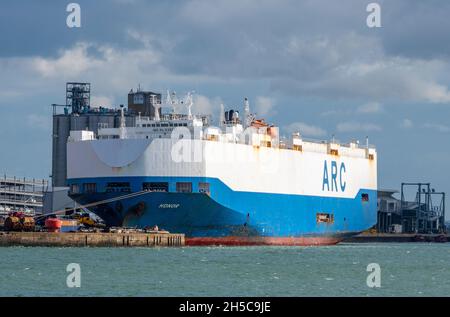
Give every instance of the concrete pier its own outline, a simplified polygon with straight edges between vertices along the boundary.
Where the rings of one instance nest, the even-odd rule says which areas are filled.
[[[371,234],[363,233],[346,239],[342,242],[357,243],[391,242],[395,243],[402,242],[450,242],[450,235],[446,234],[399,234],[383,233]]]
[[[157,233],[61,233],[39,232],[0,232],[0,246],[45,246],[68,247],[83,247],[87,246],[92,247],[158,247],[185,246],[185,241],[184,234]]]

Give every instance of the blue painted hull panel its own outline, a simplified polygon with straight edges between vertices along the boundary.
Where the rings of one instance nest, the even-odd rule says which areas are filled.
[[[321,236],[346,236],[368,229],[376,223],[376,214],[377,194],[375,190],[361,189],[354,198],[342,198],[246,192],[234,191],[219,180],[214,178],[164,177],[123,177],[111,178],[71,179],[68,184],[97,183],[97,193],[82,193],[70,195],[78,202],[83,205],[128,194],[123,192],[105,192],[106,183],[115,181],[130,182],[132,192],[142,191],[142,182],[169,182],[169,192],[146,192],[141,195],[88,208],[100,217],[110,226],[122,226],[144,228],[156,225],[171,232],[184,233],[189,237],[216,237],[241,236],[286,237]],[[176,193],[175,182],[192,182],[193,186],[192,193]],[[333,213],[334,223],[317,223],[317,213]],[[198,193],[198,182],[210,182],[210,194]],[[362,199],[362,193],[368,194],[368,201]]]

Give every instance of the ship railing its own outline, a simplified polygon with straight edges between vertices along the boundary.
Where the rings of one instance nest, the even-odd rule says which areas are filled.
[[[356,142],[341,143],[340,141],[336,139],[332,140],[321,140],[309,138],[302,138],[303,143],[304,142],[318,144],[325,144],[323,145],[330,144],[338,144],[339,146],[346,147],[350,148],[352,145],[352,143],[355,148],[361,149],[365,149],[367,148],[372,149],[376,149],[376,146],[372,144],[367,145]]]
[[[369,144],[369,146],[360,144],[356,142],[342,143],[338,140],[322,140],[307,138],[302,138],[302,141],[306,143],[318,144],[319,145],[338,144],[339,146],[348,148],[352,148],[352,146],[357,149],[376,149],[375,145]],[[217,141],[221,140],[222,142],[229,143],[239,143],[239,141],[228,140],[220,139],[219,136],[203,135],[202,140]],[[279,147],[281,148],[288,149],[292,149],[292,140],[285,140],[287,139],[281,140],[280,138]]]
[[[198,116],[196,115],[192,115],[192,117],[190,117],[186,114],[182,114],[172,113],[170,114],[161,114],[160,117],[160,121],[182,120],[186,120],[199,119],[207,118],[210,116],[202,115]],[[155,119],[151,117],[146,116],[142,116],[138,118],[138,121],[147,121],[145,122],[151,121],[155,121]]]

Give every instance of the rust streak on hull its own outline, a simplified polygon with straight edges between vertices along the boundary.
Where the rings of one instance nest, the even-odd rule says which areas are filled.
[[[220,245],[225,246],[250,246],[263,245],[286,246],[309,246],[330,245],[334,245],[342,241],[342,238],[336,237],[189,237],[185,237],[185,245],[190,246],[216,246]]]

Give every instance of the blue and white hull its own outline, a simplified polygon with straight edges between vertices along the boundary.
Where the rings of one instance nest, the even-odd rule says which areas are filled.
[[[99,188],[115,181],[130,181],[132,192],[139,192],[140,186],[143,182],[166,182],[173,185],[181,181],[195,183],[208,181],[211,185],[211,194],[195,192],[191,193],[163,192],[145,192],[136,196],[122,199],[117,198],[130,196],[130,194],[121,192],[107,193],[103,191],[96,193],[83,193],[71,195],[77,202],[83,205],[113,199],[113,202],[97,205],[89,208],[111,226],[119,226],[143,228],[150,228],[156,225],[168,231],[186,234],[186,243],[197,244],[272,244],[290,245],[331,244],[339,242],[344,237],[353,235],[366,229],[374,223],[377,197],[375,190],[360,190],[354,198],[340,198],[241,192],[233,191],[217,179],[171,178],[148,178],[136,177],[116,179],[82,179],[91,183],[96,182]],[[310,209],[333,210],[333,222],[318,222],[316,213],[312,213]],[[82,180],[71,180],[76,183]],[[369,196],[362,198],[363,193]]]
[[[345,145],[302,141],[290,149],[273,146],[271,142],[256,139],[260,134],[250,136],[254,145],[208,138],[208,135],[195,139],[165,138],[126,138],[69,140],[67,145],[68,155],[68,183],[71,197],[101,217],[108,226],[120,226],[144,228],[156,225],[171,232],[184,233],[188,244],[275,244],[292,245],[336,243],[344,237],[360,232],[371,227],[376,221],[377,189],[376,151],[371,148],[361,148],[356,144]]]

